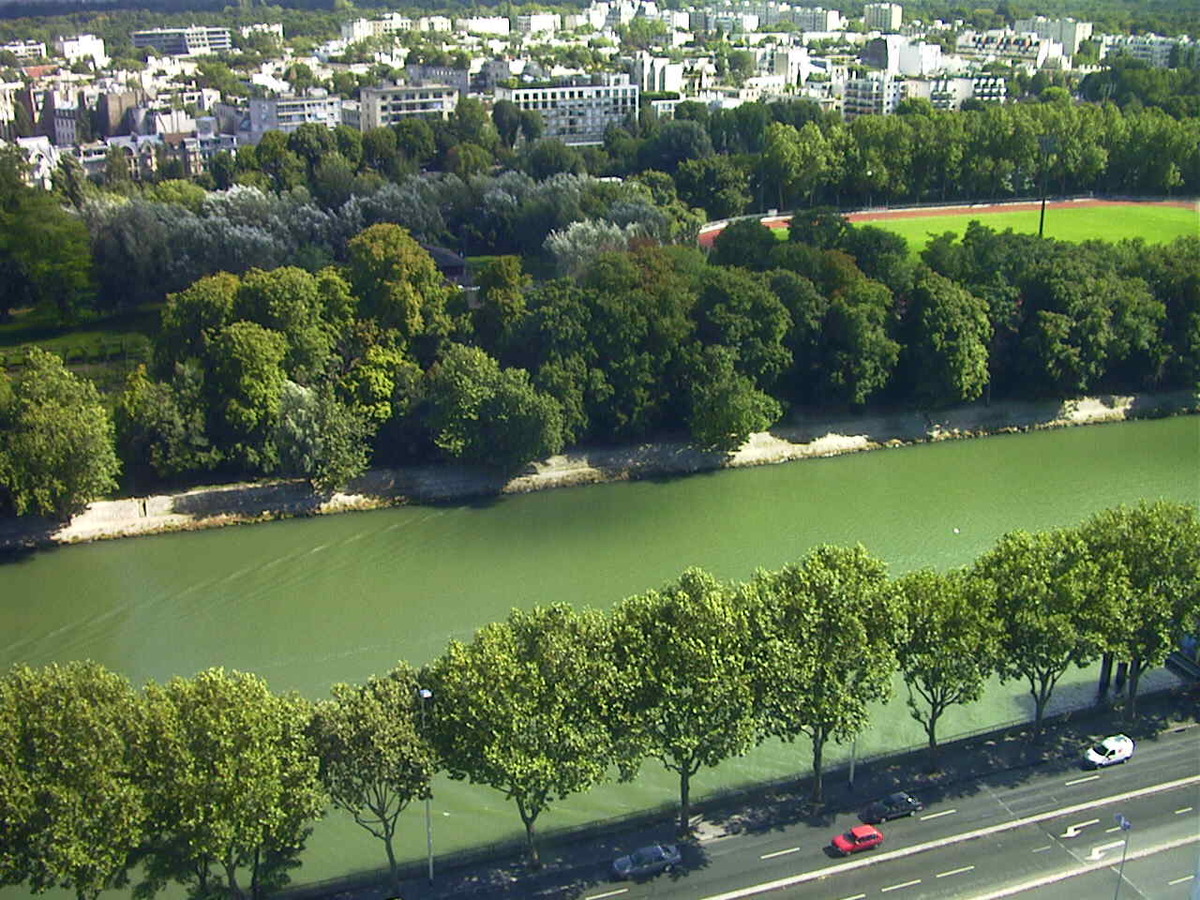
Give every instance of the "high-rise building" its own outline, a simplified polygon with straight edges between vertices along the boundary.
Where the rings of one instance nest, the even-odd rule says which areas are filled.
[[[448,119],[456,108],[460,94],[458,87],[442,84],[399,85],[395,84],[364,88],[360,93],[360,126],[363,131],[390,126],[404,119],[416,117]]]
[[[1065,54],[1074,55],[1083,41],[1090,39],[1093,33],[1093,25],[1089,22],[1081,22],[1072,18],[1060,19],[1050,19],[1041,15],[1026,19],[1017,20],[1014,24],[1014,30],[1018,32],[1036,33],[1039,37],[1053,40],[1063,44]]]
[[[578,79],[544,87],[496,88],[496,100],[509,99],[522,110],[532,110],[540,114],[545,124],[544,137],[557,138],[569,145],[600,144],[609,126],[620,125],[629,115],[637,116],[639,99],[639,86],[631,83],[627,75],[603,74],[586,81]]]
[[[332,129],[341,123],[341,98],[326,96],[250,98],[250,141],[256,145],[266,131],[293,132],[303,124],[316,123]]]
[[[894,3],[882,2],[878,3],[867,3],[864,8],[864,24],[869,31],[878,31],[886,33],[894,33],[899,31],[902,20],[902,6]]]

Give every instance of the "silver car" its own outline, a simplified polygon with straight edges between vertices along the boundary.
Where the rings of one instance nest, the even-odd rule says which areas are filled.
[[[626,856],[619,857],[613,862],[612,869],[614,876],[618,879],[633,879],[649,877],[671,869],[680,864],[682,858],[677,846],[655,844],[643,847]]]

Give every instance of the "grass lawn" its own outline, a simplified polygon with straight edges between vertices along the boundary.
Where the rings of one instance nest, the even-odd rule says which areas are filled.
[[[1115,242],[1128,238],[1141,238],[1151,244],[1168,243],[1181,236],[1200,234],[1200,216],[1195,209],[1159,206],[1088,207],[1053,207],[1047,206],[1044,236],[1068,242],[1080,242],[1094,239]],[[1014,232],[1036,234],[1038,229],[1039,210],[1002,212],[981,211],[956,215],[887,219],[867,223],[899,234],[907,240],[914,253],[922,250],[930,238],[951,230],[961,237],[971,221],[977,220],[997,233],[1011,228]]]

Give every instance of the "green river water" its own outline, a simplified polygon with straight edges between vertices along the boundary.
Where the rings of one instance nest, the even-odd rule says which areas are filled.
[[[1103,507],[1157,497],[1200,503],[1200,417],[1186,417],[950,442],[667,480],[605,485],[510,497],[475,505],[407,508],[94,544],[44,552],[0,566],[0,666],[90,657],[140,683],[218,665],[262,674],[274,688],[320,698],[334,681],[359,681],[402,658],[419,665],[513,607],[560,601],[602,607],[670,579],[691,564],[733,580],[795,560],[817,543],[862,543],[898,573],[926,565],[941,568],[968,563],[1006,531],[1074,524]],[[434,799],[435,848],[442,853],[513,836],[521,832],[516,810],[494,791],[439,780]],[[610,785],[562,803],[538,820],[542,832],[671,802],[677,783],[652,762],[634,784]],[[382,846],[338,812],[317,825],[296,881],[320,880],[382,864]],[[694,779],[695,794],[806,770],[808,747],[771,744]],[[1030,706],[1016,683],[994,687],[982,703],[946,714],[943,735],[1019,718]],[[857,748],[862,756],[922,741],[900,695],[881,709]],[[402,857],[424,855],[424,819],[416,806],[406,816],[397,843]],[[1063,692],[1091,680],[1090,672],[1066,676]],[[7,888],[5,900],[23,893]]]

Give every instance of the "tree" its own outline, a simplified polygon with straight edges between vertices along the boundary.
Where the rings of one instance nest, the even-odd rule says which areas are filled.
[[[213,447],[206,430],[207,407],[203,394],[203,374],[195,361],[177,364],[171,382],[151,381],[143,364],[130,374],[114,411],[118,450],[131,484],[138,486],[147,469],[156,477],[165,478],[186,473],[216,469],[221,459],[221,453]]]
[[[29,351],[25,365],[7,393],[0,384],[0,485],[7,493],[17,515],[36,514],[65,520],[83,510],[89,502],[116,488],[120,465],[115,452],[112,422],[93,383],[69,372],[59,357],[33,346]]]
[[[306,477],[317,491],[328,492],[343,488],[351,481],[365,472],[369,462],[369,443],[372,433],[368,416],[361,410],[341,401],[327,382],[316,388],[307,388],[287,380],[283,388],[273,442],[278,452],[281,472],[286,475]]]
[[[517,469],[531,461],[558,453],[562,446],[562,414],[554,398],[534,389],[526,369],[502,369],[496,361],[480,349],[451,343],[442,360],[431,369],[427,378],[428,424],[437,446],[453,458],[509,472]]]
[[[742,445],[751,434],[764,431],[779,419],[784,411],[778,401],[756,388],[753,379],[738,371],[735,364],[736,353],[727,347],[710,345],[700,354],[695,374],[689,380],[691,387],[691,408],[688,424],[693,441],[703,447],[732,452]]]
[[[752,659],[758,728],[762,734],[792,741],[802,732],[811,737],[813,750],[813,802],[821,802],[823,795],[823,752],[828,740],[848,741],[864,729],[868,720],[867,704],[888,698],[896,663],[893,646],[896,636],[897,621],[883,563],[869,555],[862,546],[850,548],[825,545],[813,549],[803,560],[776,572],[758,572],[746,588],[755,630]]]
[[[137,694],[125,679],[92,662],[73,662],[36,669],[17,664],[0,681],[0,821],[5,825],[0,847],[0,884],[25,884],[34,894],[55,888],[73,890],[77,900],[95,900],[103,890],[123,887],[144,833],[147,813],[143,791],[132,775],[137,761],[134,747],[139,707]]]
[[[241,283],[237,276],[224,272],[197,281],[184,290],[167,296],[155,345],[156,368],[160,374],[169,374],[176,364],[190,358],[203,359],[216,332],[231,322]]]
[[[1097,657],[1104,645],[1103,631],[1111,625],[1110,613],[1098,601],[1126,594],[1126,577],[1120,570],[1107,570],[1092,559],[1082,539],[1076,533],[1062,530],[1030,534],[1019,530],[1003,536],[996,546],[977,560],[972,571],[986,603],[990,604],[1002,626],[997,667],[1003,680],[1025,679],[1035,706],[1034,739],[1040,740],[1044,712],[1057,682],[1072,664],[1081,667]]]
[[[826,139],[818,126],[810,121],[798,130],[793,126],[775,122],[766,128],[766,141],[760,161],[760,177],[765,185],[774,187],[780,208],[788,208],[802,197],[811,203],[812,194],[827,180],[831,162],[831,151]]]
[[[849,287],[832,298],[823,329],[824,359],[822,373],[827,399],[861,405],[888,383],[899,355],[900,345],[889,336],[891,296],[885,285],[858,278]]]
[[[543,180],[559,173],[582,174],[585,170],[584,161],[578,151],[568,146],[556,138],[543,138],[528,145],[524,153],[523,168],[532,177],[538,180]]]
[[[214,335],[206,360],[209,367],[205,383],[211,415],[210,431],[228,459],[251,470],[270,472],[277,466],[277,451],[269,437],[279,414],[286,377],[283,367],[287,346],[284,336],[252,322],[237,321],[223,328]]]
[[[962,571],[940,573],[926,569],[905,574],[895,584],[901,622],[896,649],[900,670],[908,690],[908,705],[912,715],[925,729],[928,739],[930,771],[938,771],[936,725],[950,706],[976,702],[981,697],[986,680],[994,670],[999,625],[987,605],[971,594],[969,581]]]
[[[698,122],[687,120],[670,120],[662,124],[657,133],[642,145],[638,154],[640,168],[674,173],[683,162],[712,156],[713,151],[712,142],[705,128]]]
[[[818,207],[794,212],[789,223],[789,240],[825,250],[838,249],[842,248],[847,233],[851,226],[846,218],[834,209]]]
[[[613,735],[606,713],[613,703],[616,681],[611,638],[604,617],[595,611],[576,612],[564,604],[525,611],[514,609],[505,621],[481,628],[469,643],[454,641],[422,676],[434,694],[434,732],[437,749],[451,777],[494,787],[515,802],[525,828],[530,865],[541,866],[534,832],[538,816],[554,802],[602,783],[614,758]]]
[[[911,295],[907,313],[910,319],[910,337],[905,351],[911,364],[915,393],[925,402],[937,405],[969,402],[978,398],[989,381],[988,354],[993,333],[986,302],[950,280],[931,271],[919,277]]]
[[[524,293],[532,283],[532,278],[523,272],[520,256],[499,256],[490,260],[482,266],[476,276],[476,282],[479,288],[479,305],[472,313],[472,321],[476,338],[484,349],[494,352],[498,350],[502,337],[512,329],[517,321],[525,314],[526,308]]]
[[[1194,634],[1200,619],[1200,526],[1195,506],[1159,501],[1102,511],[1083,524],[1079,530],[1095,563],[1107,570],[1121,571],[1125,592],[1116,599],[1117,613],[1108,630],[1113,634],[1107,648],[1130,662],[1126,714],[1130,720],[1136,716],[1136,699],[1140,677],[1148,668],[1160,665],[1185,636]]]
[[[492,113],[493,123],[504,145],[511,150],[514,146],[520,131],[521,119],[519,107],[510,100],[500,99],[493,104]]]
[[[732,222],[720,231],[714,242],[710,260],[713,264],[721,266],[738,266],[761,272],[770,266],[770,255],[777,243],[773,231],[755,218],[744,218]]]
[[[189,679],[177,677],[162,685],[151,683],[145,688],[146,715],[139,749],[152,825],[140,893],[151,895],[171,881],[179,881],[199,896],[258,900],[285,885],[314,821],[322,815],[327,801],[319,779],[319,761],[307,737],[311,705],[298,697],[272,694],[263,680],[253,675],[211,668]]]
[[[679,195],[687,204],[705,209],[709,218],[723,218],[742,214],[750,204],[749,177],[744,168],[724,154],[687,160],[681,163],[675,175],[675,181]]]
[[[419,727],[421,712],[417,673],[403,662],[383,677],[371,677],[365,685],[336,684],[331,688],[332,698],[316,705],[310,729],[315,750],[320,760],[320,777],[335,806],[349,813],[357,824],[384,843],[393,887],[399,892],[399,877],[393,841],[399,817],[413,800],[428,798],[437,763],[429,738]]]
[[[624,767],[632,771],[643,757],[655,758],[680,778],[679,834],[690,832],[690,782],[702,767],[713,767],[729,757],[744,754],[754,743],[755,733],[749,659],[749,626],[746,610],[736,601],[733,589],[694,567],[663,588],[623,600],[611,613],[615,657],[619,675],[621,754]]]
[[[761,279],[741,270],[710,267],[702,273],[700,288],[693,314],[697,323],[696,336],[702,343],[723,345],[733,352],[738,371],[748,376],[756,386],[769,388],[792,363],[791,355],[784,342],[792,324],[789,313],[780,300]]]
[[[376,320],[385,328],[395,328],[407,341],[415,341],[421,359],[436,351],[437,342],[449,333],[450,323],[445,310],[450,291],[432,258],[412,237],[406,229],[394,224],[383,223],[370,226],[348,243],[350,281],[360,301],[360,314]]]

